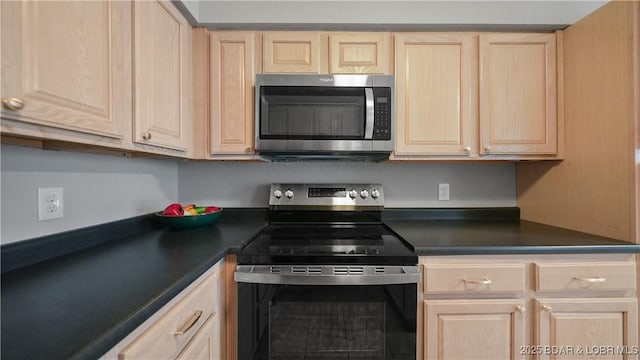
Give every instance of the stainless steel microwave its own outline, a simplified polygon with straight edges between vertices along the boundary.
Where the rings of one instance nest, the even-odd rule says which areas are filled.
[[[261,156],[274,160],[369,160],[378,161],[387,159],[393,148],[394,111],[394,77],[385,75],[331,75],[257,74],[255,85],[255,142],[256,150]]]

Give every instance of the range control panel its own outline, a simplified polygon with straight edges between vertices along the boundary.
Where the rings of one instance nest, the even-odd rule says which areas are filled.
[[[312,207],[319,207],[352,208],[357,209],[361,207],[366,208],[374,207],[381,208],[384,206],[384,192],[381,184],[271,184],[269,204],[271,206]]]

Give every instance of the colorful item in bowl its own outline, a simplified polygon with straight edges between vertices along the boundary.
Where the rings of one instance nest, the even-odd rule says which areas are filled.
[[[183,206],[177,202],[169,205],[162,211],[155,213],[156,217],[159,221],[161,223],[175,230],[194,228],[213,224],[222,214],[222,208],[211,206],[196,206],[195,204],[191,204]]]

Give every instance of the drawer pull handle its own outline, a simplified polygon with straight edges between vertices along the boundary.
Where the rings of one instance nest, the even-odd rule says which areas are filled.
[[[553,311],[552,310],[552,307],[548,305],[542,305],[541,307],[544,311],[549,312]]]
[[[492,281],[489,279],[486,278],[482,279],[478,279],[474,280],[464,279],[462,280],[467,284],[475,284],[484,285],[488,285],[492,284]]]
[[[526,313],[526,308],[522,306],[517,306],[516,309],[516,311],[522,314]]]
[[[194,312],[194,313],[185,323],[185,324],[173,333],[174,335],[179,336],[183,335],[191,329],[200,318],[202,316],[203,312],[202,310],[198,310]]]
[[[577,280],[590,283],[604,283],[606,280],[606,278],[598,277],[581,277],[575,276],[574,278]]]

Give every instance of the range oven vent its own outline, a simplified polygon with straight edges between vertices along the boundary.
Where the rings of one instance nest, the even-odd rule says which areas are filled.
[[[363,275],[364,273],[364,268],[360,266],[338,266],[334,267],[333,272],[336,275]]]
[[[294,274],[306,274],[307,272],[307,267],[305,266],[295,266],[291,267],[291,272]]]

